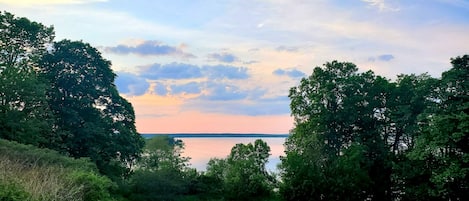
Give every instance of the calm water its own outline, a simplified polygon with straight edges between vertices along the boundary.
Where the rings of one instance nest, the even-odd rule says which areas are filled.
[[[241,136],[231,137],[236,134],[209,136],[205,136],[199,137],[194,134],[189,136],[185,135],[175,135],[174,137],[183,141],[185,145],[183,156],[192,158],[190,159],[191,166],[201,171],[206,170],[206,165],[211,158],[226,158],[229,154],[233,146],[239,143],[247,144],[248,143],[252,143],[257,139],[261,139],[267,143],[271,149],[271,155],[269,158],[269,162],[266,168],[271,171],[276,171],[277,166],[280,162],[279,156],[284,155],[284,149],[283,145],[287,136],[288,135],[281,135],[265,136],[254,134],[244,134]],[[144,135],[147,137],[151,137],[153,135]]]

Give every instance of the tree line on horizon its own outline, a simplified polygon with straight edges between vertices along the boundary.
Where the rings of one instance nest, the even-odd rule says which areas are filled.
[[[285,156],[281,158],[278,174],[267,172],[265,168],[270,152],[268,145],[260,139],[253,143],[235,145],[226,159],[210,159],[205,172],[199,172],[189,166],[189,159],[180,155],[184,147],[183,142],[167,137],[156,137],[146,141],[136,132],[133,106],[119,94],[114,83],[115,75],[111,68],[111,62],[103,58],[98,50],[85,42],[68,40],[54,41],[54,29],[7,12],[0,12],[0,138],[51,150],[60,155],[81,160],[86,157],[89,162],[70,162],[46,151],[43,156],[50,162],[43,164],[64,163],[75,164],[58,177],[68,182],[71,176],[79,200],[312,200],[390,200],[435,200],[469,200],[469,54],[451,59],[452,68],[442,73],[441,78],[434,78],[426,74],[399,75],[394,82],[371,71],[360,72],[354,63],[333,61],[314,68],[313,73],[289,91],[291,114],[294,118],[295,125],[285,143]],[[12,176],[0,178],[0,197],[5,196],[7,200],[45,200],[40,197],[35,197]],[[2,157],[14,164],[12,152],[26,154],[25,148],[19,145],[0,142],[10,150],[23,150],[19,152],[1,150]],[[97,169],[90,168],[83,172],[76,172],[78,166],[89,166],[91,162]],[[30,155],[25,160],[30,162]]]

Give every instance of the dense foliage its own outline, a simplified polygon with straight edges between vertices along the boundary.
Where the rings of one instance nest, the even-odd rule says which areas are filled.
[[[39,64],[40,72],[45,79],[49,87],[47,91],[48,104],[53,114],[54,129],[52,131],[55,137],[57,137],[64,150],[74,157],[90,157],[102,171],[109,171],[110,168],[115,169],[120,167],[110,167],[116,160],[125,164],[132,163],[139,155],[144,142],[136,131],[134,111],[131,105],[119,95],[114,82],[115,76],[110,67],[112,63],[102,58],[98,50],[85,43],[76,41],[63,40],[52,44],[54,48],[46,53],[42,58]]]
[[[211,159],[208,164],[207,171],[205,175],[217,183],[219,184],[212,187],[222,194],[226,200],[239,200],[239,198],[243,198],[245,200],[268,200],[274,197],[273,189],[276,183],[275,177],[266,170],[266,164],[270,155],[270,148],[263,140],[256,140],[254,144],[250,143],[246,144],[237,144],[232,148],[229,156],[225,159]]]
[[[115,75],[110,68],[111,63],[101,57],[100,53],[88,44],[82,42],[65,40],[53,43],[54,32],[52,27],[46,27],[40,23],[32,22],[25,18],[16,18],[12,14],[5,12],[0,14],[0,124],[2,138],[28,144],[54,149],[76,158],[89,157],[97,164],[101,172],[115,176],[125,175],[127,166],[135,161],[140,154],[143,145],[143,141],[136,131],[134,123],[135,119],[132,106],[118,94],[114,81]]]
[[[400,75],[395,82],[374,75],[371,71],[359,73],[357,67],[351,63],[333,61],[315,69],[311,76],[302,79],[300,84],[290,90],[291,108],[295,123],[295,127],[286,143],[286,155],[282,160],[282,177],[284,182],[280,190],[285,200],[467,200],[469,195],[469,160],[468,156],[469,142],[468,112],[469,96],[469,55],[452,59],[453,68],[443,73],[441,80],[425,75]]]
[[[88,160],[82,159],[75,159],[64,156],[55,151],[44,149],[40,149],[31,145],[24,145],[0,139],[0,200],[17,201],[66,200],[89,201],[112,200],[110,191],[113,186],[112,182],[106,177],[99,174],[95,164]]]
[[[52,128],[52,122],[49,121],[51,113],[48,106],[46,95],[47,85],[41,81],[37,71],[37,64],[39,60],[46,51],[47,46],[52,42],[54,35],[52,27],[46,27],[39,23],[32,22],[25,18],[17,18],[9,12],[0,13],[0,131],[0,137],[7,139],[40,146],[48,146],[50,138],[49,133]]]
[[[147,142],[142,156],[137,164],[134,174],[130,178],[127,188],[130,190],[126,196],[131,200],[139,201],[162,200],[175,200],[179,199],[184,195],[188,193],[191,184],[189,178],[191,171],[189,171],[188,162],[189,159],[181,156],[181,152],[183,148],[182,142],[173,139],[166,136],[159,136],[148,140]]]

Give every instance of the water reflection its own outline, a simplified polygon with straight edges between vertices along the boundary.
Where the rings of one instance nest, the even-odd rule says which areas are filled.
[[[182,156],[189,157],[191,158],[190,162],[192,167],[193,167],[200,171],[205,171],[208,161],[212,158],[226,158],[229,154],[233,146],[239,143],[247,144],[248,143],[253,143],[257,138],[177,138],[183,141],[185,145],[185,149]],[[283,144],[286,138],[260,138],[268,144],[271,149],[271,155],[269,158],[269,162],[266,168],[271,171],[276,171],[277,166],[280,162],[280,156],[284,155],[284,149]]]

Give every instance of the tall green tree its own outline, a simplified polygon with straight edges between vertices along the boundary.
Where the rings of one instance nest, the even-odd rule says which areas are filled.
[[[395,83],[393,83],[390,92],[385,113],[386,119],[384,131],[394,154],[399,155],[413,149],[415,145],[415,141],[420,132],[419,123],[421,123],[421,116],[423,112],[434,104],[432,92],[438,84],[438,80],[426,74],[418,75],[410,74],[412,75],[399,75]]]
[[[451,60],[452,68],[442,74],[440,85],[435,90],[435,96],[434,98],[435,106],[426,110],[423,117],[426,121],[422,125],[422,134],[417,138],[416,147],[409,155],[412,163],[416,164],[421,171],[416,173],[407,179],[410,184],[416,178],[421,179],[417,185],[430,188],[424,190],[420,189],[414,189],[409,194],[415,197],[427,197],[434,200],[469,200],[469,88],[469,55],[465,55]]]
[[[62,150],[74,157],[89,157],[96,162],[101,171],[109,173],[115,168],[115,164],[132,164],[139,155],[144,143],[140,135],[136,132],[134,111],[130,103],[120,96],[114,84],[115,75],[111,69],[111,63],[103,58],[98,50],[86,43],[79,41],[62,40],[54,43],[53,48],[41,59],[41,72],[50,87],[47,93],[49,104],[55,116],[54,133],[59,136],[64,146]]]
[[[300,85],[291,89],[290,94],[292,115],[295,120],[295,127],[286,143],[286,157],[282,158],[282,171],[284,182],[281,191],[286,200],[362,200],[366,199],[381,200],[389,200],[391,189],[391,165],[389,152],[384,135],[381,131],[385,120],[384,116],[388,94],[389,83],[386,79],[374,75],[371,71],[358,74],[358,68],[352,63],[334,61],[325,64],[324,68],[316,67],[312,75],[307,78],[302,79]]]
[[[419,168],[423,163],[415,160],[411,160],[408,156],[415,148],[417,140],[422,133],[422,127],[425,123],[425,114],[428,109],[434,107],[435,101],[435,96],[433,92],[437,87],[439,80],[426,74],[418,75],[399,75],[395,83],[392,83],[391,93],[387,103],[386,118],[384,131],[388,144],[392,153],[393,167],[392,183],[393,187],[393,198],[401,200],[432,200],[428,195],[427,190],[433,188],[422,182],[428,177],[429,172],[423,168]]]
[[[468,196],[468,125],[468,100],[469,56],[465,55],[451,60],[453,68],[443,74],[440,81],[425,74],[419,75],[399,75],[395,82],[391,82],[370,72],[358,73],[354,64],[336,62],[326,63],[323,68],[317,67],[311,76],[302,80],[299,86],[291,88],[290,92],[292,115],[295,119],[295,127],[286,143],[286,155],[282,160],[282,174],[284,182],[280,190],[285,200],[465,200]]]
[[[53,147],[57,145],[54,136],[49,135],[53,123],[49,122],[51,113],[46,100],[46,89],[47,87],[37,75],[38,61],[45,53],[47,48],[53,40],[54,36],[53,28],[45,26],[39,23],[30,21],[26,18],[19,18],[8,12],[0,12],[0,132],[0,137],[10,140],[14,140],[23,143],[32,144],[45,147]]]
[[[29,71],[33,71],[37,64],[38,59],[44,54],[46,49],[50,44],[54,38],[54,34],[53,27],[47,27],[40,23],[35,22],[23,17],[16,17],[12,14],[8,12],[0,12],[0,70],[3,70],[7,68],[17,68],[17,70]]]

